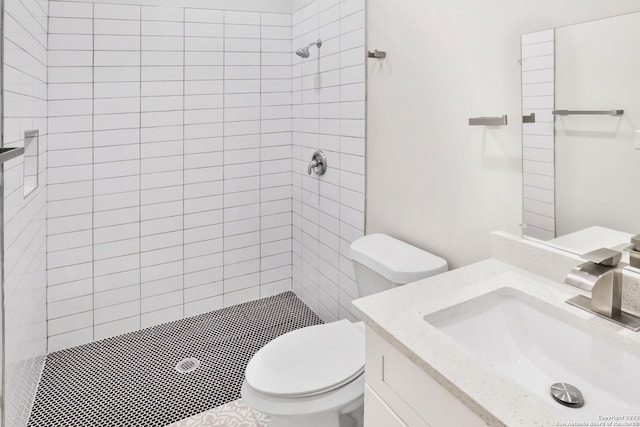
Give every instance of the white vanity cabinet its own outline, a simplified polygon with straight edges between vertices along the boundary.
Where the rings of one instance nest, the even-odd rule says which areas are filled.
[[[364,427],[440,427],[463,426],[467,427],[486,426],[485,422],[475,414],[405,356],[369,327],[366,328],[365,404]]]

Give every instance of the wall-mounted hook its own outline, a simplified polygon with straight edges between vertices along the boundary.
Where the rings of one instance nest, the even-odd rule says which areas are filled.
[[[368,51],[368,57],[371,58],[382,59],[386,58],[386,54],[387,55],[386,51],[380,51],[376,49],[377,50],[372,51]]]

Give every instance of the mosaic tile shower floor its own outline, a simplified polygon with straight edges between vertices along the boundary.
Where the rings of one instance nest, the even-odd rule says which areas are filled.
[[[261,347],[278,336],[296,329],[322,323],[321,319],[290,291],[272,297],[250,302],[69,349],[49,354],[29,422],[29,426],[45,427],[66,426],[165,426],[211,410],[239,399],[246,364]],[[176,372],[175,367],[178,362],[189,357],[196,357],[202,365],[196,370],[187,374]],[[265,421],[256,419],[254,424],[238,423],[237,426],[264,426]],[[240,414],[246,405],[241,403],[236,408]],[[194,424],[205,426],[218,424]]]

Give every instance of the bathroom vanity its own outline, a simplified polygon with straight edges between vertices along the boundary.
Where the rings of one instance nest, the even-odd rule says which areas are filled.
[[[365,421],[366,427],[411,426],[556,426],[618,419],[640,422],[640,395],[636,388],[640,381],[640,335],[597,316],[569,305],[566,300],[586,292],[563,283],[564,277],[581,260],[573,254],[503,233],[494,233],[493,238],[492,259],[355,301],[358,315],[367,323]],[[562,404],[552,398],[551,389],[556,383],[573,385],[582,393],[583,403],[573,402]],[[626,273],[624,310],[637,313],[639,297],[635,273]]]
[[[365,426],[399,427],[404,426],[444,426],[448,425],[465,426],[484,426],[485,422],[462,403],[445,388],[438,383],[392,344],[376,332],[372,327],[368,327],[366,332],[365,411]],[[432,405],[428,402],[437,402],[437,405]]]

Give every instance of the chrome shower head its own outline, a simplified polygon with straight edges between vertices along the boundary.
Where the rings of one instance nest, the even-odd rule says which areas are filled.
[[[304,47],[300,49],[299,48],[296,52],[296,55],[300,56],[302,58],[309,58],[310,54],[309,49],[309,47]]]
[[[319,39],[315,42],[313,42],[309,44],[309,45],[299,49],[294,53],[304,59],[311,57],[310,56],[309,48],[315,45],[318,49],[322,46],[323,41]]]

